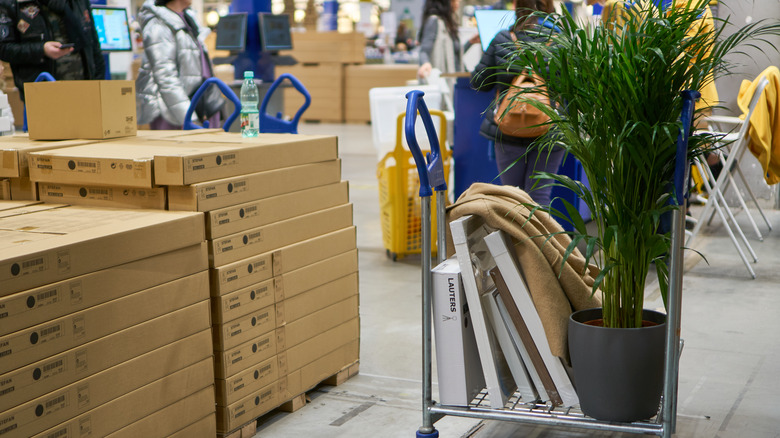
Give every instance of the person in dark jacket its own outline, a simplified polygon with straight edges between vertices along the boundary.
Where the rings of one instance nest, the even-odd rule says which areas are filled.
[[[509,136],[500,132],[493,116],[495,109],[493,104],[487,111],[480,127],[480,134],[495,143],[495,155],[500,178],[502,184],[516,186],[525,191],[540,205],[550,206],[552,187],[543,187],[549,184],[550,180],[539,180],[531,178],[536,171],[556,173],[563,159],[565,151],[560,147],[554,147],[551,151],[530,147],[537,138],[525,138]],[[514,0],[516,22],[509,28],[498,33],[490,43],[472,74],[471,83],[472,87],[480,91],[496,90],[499,96],[507,90],[513,79],[520,71],[503,71],[499,68],[508,63],[515,46],[509,32],[514,32],[518,41],[527,41],[533,38],[529,30],[538,25],[535,20],[528,19],[529,14],[535,11],[552,12],[551,3],[545,0]]]
[[[92,18],[89,0],[0,0],[0,59],[10,63],[16,86],[19,90],[20,96],[24,101],[24,83],[34,81],[41,72],[49,72],[56,80],[85,80],[105,78],[105,63],[101,52],[96,29]]]

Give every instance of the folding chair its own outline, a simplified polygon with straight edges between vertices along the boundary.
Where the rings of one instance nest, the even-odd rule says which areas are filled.
[[[735,236],[734,231],[738,234],[742,243],[749,253],[754,263],[758,261],[755,253],[749,243],[742,230],[737,223],[724,195],[729,186],[735,186],[736,196],[741,207],[746,213],[751,224],[759,239],[764,240],[755,221],[750,213],[744,199],[736,188],[736,182],[733,176],[733,172],[737,172],[770,231],[772,227],[758,203],[741,170],[736,163],[741,160],[750,140],[749,133],[749,122],[763,91],[769,83],[768,78],[762,77],[751,99],[748,113],[743,121],[735,118],[713,117],[708,120],[713,124],[734,122],[738,120],[742,125],[737,133],[716,133],[721,135],[720,142],[725,145],[730,143],[731,147],[727,158],[723,157],[722,149],[716,151],[723,168],[716,180],[704,158],[699,156],[695,162],[696,168],[702,176],[704,188],[708,194],[708,199],[705,206],[688,238],[687,242],[688,246],[697,235],[708,216],[707,224],[711,223],[712,219],[716,213],[721,217],[727,232],[752,278],[756,278],[755,272]]]

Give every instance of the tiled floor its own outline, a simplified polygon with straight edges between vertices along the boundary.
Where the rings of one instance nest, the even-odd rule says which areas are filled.
[[[751,242],[760,260],[754,265],[758,278],[751,280],[722,228],[717,223],[704,229],[695,245],[707,258],[708,264],[692,253],[684,281],[682,336],[685,341],[679,377],[677,437],[759,438],[780,437],[780,317],[780,229],[769,233],[761,243],[752,237]],[[311,394],[311,403],[293,414],[279,413],[264,417],[256,437],[412,437],[421,423],[421,363],[420,318],[421,277],[419,257],[409,257],[393,262],[386,257],[381,238],[376,170],[377,156],[371,141],[371,126],[365,125],[301,124],[300,133],[338,135],[343,166],[343,179],[350,181],[350,196],[355,208],[360,263],[361,327],[360,374],[339,387],[324,387]],[[632,435],[533,426],[446,416],[435,424],[442,437],[585,437],[600,436],[620,437]],[[648,289],[649,306],[661,306],[658,293],[651,285]],[[780,211],[772,210],[768,214],[773,224],[780,228]]]

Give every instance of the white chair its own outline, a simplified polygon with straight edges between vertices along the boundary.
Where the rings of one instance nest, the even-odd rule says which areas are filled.
[[[750,141],[749,130],[749,121],[760,98],[769,81],[762,77],[751,99],[748,112],[744,119],[721,117],[712,117],[707,120],[713,125],[721,125],[725,123],[741,124],[739,131],[735,133],[714,132],[721,137],[719,142],[731,146],[727,158],[723,156],[722,149],[716,151],[723,167],[716,181],[704,157],[698,157],[694,163],[702,178],[704,187],[708,194],[708,199],[702,212],[697,220],[693,230],[688,236],[687,245],[689,245],[697,235],[708,216],[707,224],[711,223],[712,219],[716,213],[721,217],[725,228],[743,262],[752,278],[756,279],[756,274],[735,235],[735,230],[742,244],[749,253],[754,263],[758,261],[755,253],[727,203],[724,195],[726,190],[731,186],[735,187],[736,196],[741,207],[746,214],[760,241],[764,239],[744,200],[737,189],[733,173],[736,172],[741,179],[749,194],[764,220],[770,231],[772,227],[756,199],[737,163],[742,159]]]

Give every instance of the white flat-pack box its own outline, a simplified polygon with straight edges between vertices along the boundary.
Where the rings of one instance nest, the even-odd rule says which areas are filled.
[[[256,338],[275,329],[276,328],[275,309],[272,305],[238,318],[237,319],[213,326],[213,338],[215,351],[224,351]]]
[[[358,271],[358,249],[354,249],[338,255],[303,267],[287,273],[274,277],[274,284],[277,303],[295,296],[299,294],[337,279]]]
[[[66,203],[72,205],[81,205],[114,208],[150,209],[165,210],[167,205],[166,191],[165,187],[143,188],[104,185],[66,184],[41,182],[37,184],[38,199],[44,202],[51,202]]]
[[[216,397],[217,406],[227,406],[235,402],[248,395],[252,392],[268,385],[279,379],[277,357],[276,355],[255,365],[245,370],[235,374],[225,379],[215,379]]]
[[[250,257],[231,263],[215,267],[211,269],[210,273],[212,288],[212,296],[219,296],[224,295],[250,285],[256,284],[269,279],[273,278],[272,261],[272,252],[268,252]]]
[[[321,186],[267,198],[255,200],[241,204],[210,211],[206,214],[207,224],[207,237],[211,239],[220,237],[256,227],[344,204],[349,203],[348,184],[345,180],[338,183]]]
[[[251,341],[230,349],[228,351],[215,353],[215,377],[224,379],[261,362],[277,354],[276,334],[274,330],[259,336]]]
[[[203,271],[208,268],[208,256],[205,241],[200,244],[135,261],[54,283],[20,292],[0,298],[0,336],[94,306],[126,295]]]
[[[207,277],[207,272],[199,273],[117,299],[53,320],[0,337],[0,356],[3,360],[0,364],[0,373],[4,373],[118,331],[207,299],[209,295]]]
[[[212,288],[212,319],[215,324],[219,324],[236,319],[240,317],[274,304],[275,298],[273,279],[269,279],[253,285],[251,285],[234,292],[219,296],[213,296],[214,292]]]
[[[0,281],[3,285],[0,295],[5,295],[114,266],[201,243],[204,239],[204,219],[202,214],[164,211],[106,209],[73,206],[46,210],[23,215],[0,218],[0,238]]]
[[[358,294],[358,273],[355,272],[348,275],[309,290],[305,292],[283,300],[275,304],[277,325],[280,326],[297,320],[353,296]]]
[[[356,248],[356,227],[351,226],[346,228],[319,236],[278,249],[273,252],[273,275],[278,276],[352,250]]]
[[[32,152],[36,152],[91,143],[95,140],[76,140],[54,141],[38,141],[32,140],[27,136],[15,135],[13,136],[4,136],[0,137],[0,177],[7,177],[11,178],[24,177],[29,177],[28,160],[28,154]]]
[[[168,209],[173,210],[196,211],[204,212],[292,192],[336,183],[341,180],[341,160],[332,160],[324,162],[308,164],[259,172],[184,186],[168,186]]]
[[[210,331],[208,302],[204,301],[115,333],[2,375],[0,375],[0,412],[8,407],[15,406],[81,379],[88,375],[96,373],[150,351],[205,330]]]
[[[332,208],[252,229],[220,238],[210,241],[210,259],[213,267],[217,267],[305,240],[344,228],[352,225],[352,204],[347,204]]]
[[[73,418],[40,434],[33,436],[37,438],[74,437],[94,436],[104,437],[110,434],[190,395],[213,385],[213,371],[211,359],[206,359],[149,384]]]

